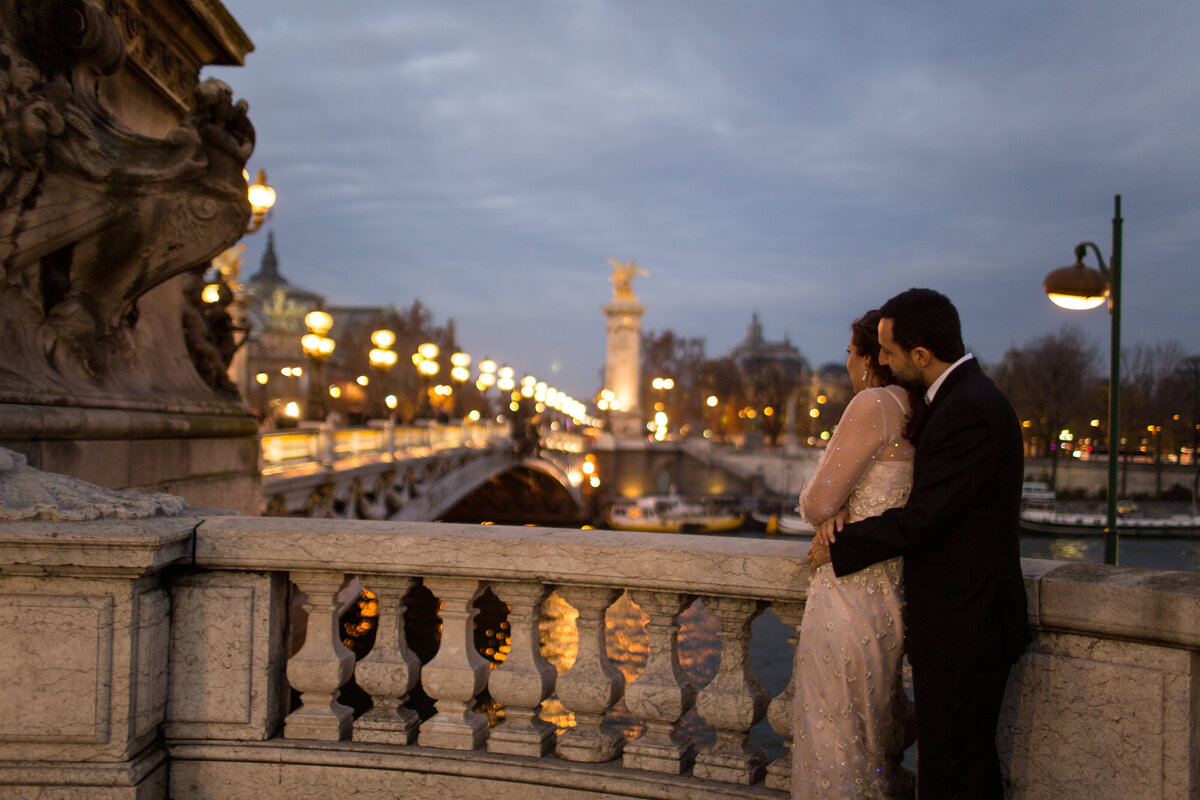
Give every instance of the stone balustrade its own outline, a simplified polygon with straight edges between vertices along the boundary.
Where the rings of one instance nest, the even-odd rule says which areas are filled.
[[[791,686],[771,697],[750,666],[751,622],[768,607],[791,627],[802,614],[806,572],[801,541],[411,523],[187,515],[129,521],[5,523],[0,529],[0,660],[9,679],[0,686],[0,797],[168,798],[487,797],[784,798],[789,775],[786,753],[773,762],[748,733],[764,717],[785,737],[790,728]],[[1013,673],[999,737],[1014,798],[1174,798],[1200,795],[1200,575],[1029,560],[1024,564],[1036,641]],[[720,657],[712,680],[698,686],[680,666],[679,617],[697,597],[719,624]],[[605,648],[605,613],[619,599],[642,611],[648,652],[640,675],[616,669]],[[549,598],[573,610],[578,646],[572,662],[554,667],[539,646],[539,612]],[[475,621],[485,599],[500,609],[508,632],[506,659],[492,664],[481,651]],[[362,587],[377,608],[373,645],[347,649],[346,614]],[[680,721],[692,709],[716,731],[710,742],[689,738]],[[603,721],[621,704],[640,721],[636,738]],[[572,721],[559,731],[539,711],[553,697]]]

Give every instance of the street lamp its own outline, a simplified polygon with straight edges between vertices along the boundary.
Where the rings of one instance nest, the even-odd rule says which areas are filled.
[[[378,407],[380,412],[380,418],[388,415],[382,409],[386,393],[384,386],[384,378],[387,372],[397,361],[397,354],[391,348],[395,341],[395,334],[391,330],[385,329],[374,330],[370,338],[374,348],[369,351],[369,361],[378,373],[377,389],[376,393],[379,399]]]
[[[433,412],[431,400],[429,395],[431,389],[433,376],[438,373],[440,368],[435,359],[439,353],[439,347],[433,343],[423,343],[418,346],[417,351],[412,357],[413,362],[422,378],[422,394],[420,406],[420,412],[432,416]]]
[[[334,340],[326,336],[333,323],[332,316],[319,308],[308,313],[304,319],[309,332],[301,337],[301,345],[306,356],[310,359],[312,367],[309,384],[307,416],[308,420],[323,420],[325,416],[321,388],[322,365],[332,354],[335,348]]]
[[[1114,216],[1112,222],[1112,245],[1110,267],[1106,266],[1098,248],[1093,242],[1082,242],[1075,247],[1075,264],[1052,271],[1046,276],[1043,287],[1050,299],[1059,306],[1070,309],[1089,309],[1099,306],[1107,295],[1111,320],[1110,357],[1107,505],[1104,546],[1104,559],[1107,564],[1117,564],[1119,544],[1117,521],[1117,493],[1118,481],[1117,458],[1120,448],[1119,418],[1122,224],[1120,194],[1114,197]],[[1099,271],[1084,266],[1082,260],[1088,248],[1092,250],[1100,267]]]
[[[247,196],[252,212],[252,216],[247,229],[247,233],[254,233],[260,228],[267,218],[276,201],[276,191],[267,182],[267,178],[264,170],[259,169],[254,183],[248,183]]]

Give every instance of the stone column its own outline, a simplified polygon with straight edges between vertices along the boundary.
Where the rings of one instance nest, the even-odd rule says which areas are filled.
[[[472,751],[481,746],[488,736],[487,718],[471,710],[476,697],[487,683],[490,664],[475,650],[473,625],[477,610],[473,604],[486,587],[479,580],[459,578],[425,578],[424,583],[431,593],[441,601],[442,634],[438,654],[422,669],[421,678],[424,691],[436,701],[437,714],[422,725],[418,740],[421,746]]]
[[[761,601],[723,597],[703,597],[704,606],[722,623],[719,635],[721,654],[717,675],[700,693],[697,700],[697,708],[701,716],[716,729],[716,742],[700,751],[693,769],[694,776],[703,779],[746,785],[754,784],[763,777],[767,761],[766,753],[762,748],[749,742],[748,731],[766,714],[769,694],[750,669],[748,654],[752,622],[767,606]]]
[[[416,683],[420,672],[419,658],[407,647],[404,625],[405,604],[403,599],[415,580],[409,576],[375,575],[369,577],[368,589],[376,596],[379,609],[375,641],[371,650],[356,666],[355,677],[359,686],[371,695],[374,707],[354,723],[353,737],[355,741],[395,744],[410,744],[415,740],[420,718],[415,711],[404,706],[409,693]]]
[[[301,693],[302,706],[285,719],[284,738],[291,738],[339,741],[349,737],[353,709],[336,702],[341,688],[354,671],[354,655],[341,643],[338,594],[345,582],[345,575],[339,572],[291,572],[291,580],[307,598],[303,606],[308,615],[304,646],[288,660],[286,671],[290,685]]]
[[[559,586],[558,593],[563,599],[577,609],[578,651],[576,662],[557,681],[557,697],[575,716],[576,725],[558,737],[556,751],[559,757],[569,761],[592,762],[610,761],[621,753],[624,738],[614,729],[603,725],[605,714],[621,696],[624,685],[624,675],[607,659],[605,637],[605,610],[620,596],[621,590],[604,587]]]
[[[767,715],[768,721],[773,730],[783,737],[785,752],[782,757],[769,764],[765,781],[766,788],[789,793],[791,789],[791,781],[795,684],[794,668],[791,677],[784,691],[770,702]],[[804,602],[778,602],[771,605],[774,612],[793,632],[788,640],[794,654],[799,635],[797,628],[803,618]]]
[[[552,693],[557,677],[556,668],[542,656],[539,646],[538,623],[542,603],[551,591],[551,587],[535,582],[500,582],[492,584],[492,589],[499,599],[509,605],[510,651],[505,661],[493,671],[489,679],[489,691],[494,700],[504,705],[506,719],[490,733],[488,752],[541,757],[554,748],[555,727],[538,716],[542,701]]]
[[[606,327],[607,341],[604,388],[614,392],[616,407],[610,414],[614,434],[619,438],[635,437],[641,438],[645,433],[641,416],[639,391],[641,318],[646,309],[634,298],[617,300],[603,307],[607,321]]]
[[[678,617],[691,601],[691,597],[674,593],[630,590],[630,599],[648,615],[649,654],[647,663],[641,675],[626,688],[625,697],[627,708],[645,722],[646,732],[624,748],[623,765],[629,768],[679,775],[691,766],[695,749],[694,741],[676,731],[679,720],[693,704],[697,689],[682,671],[678,656]]]

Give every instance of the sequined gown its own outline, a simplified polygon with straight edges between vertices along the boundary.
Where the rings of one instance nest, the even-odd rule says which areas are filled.
[[[897,791],[898,756],[904,748],[901,718],[912,713],[898,680],[903,646],[901,558],[895,558],[838,579],[828,563],[812,573],[796,651],[793,747],[793,798],[831,800],[838,798],[892,798]],[[817,525],[844,507],[852,521],[872,516],[906,501],[912,482],[912,447],[900,434],[910,410],[906,393],[897,386],[862,389],[847,407],[812,479],[801,494],[799,511],[809,524]]]

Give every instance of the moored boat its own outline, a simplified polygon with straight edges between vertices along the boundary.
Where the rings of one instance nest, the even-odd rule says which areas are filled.
[[[1103,513],[1070,511],[1040,508],[1024,508],[1021,512],[1021,528],[1032,533],[1059,535],[1098,535],[1103,533],[1107,522],[1107,515]],[[1122,535],[1165,536],[1192,536],[1200,534],[1200,515],[1190,514],[1176,514],[1168,516],[1149,516],[1120,514],[1117,520],[1117,530]]]
[[[677,495],[659,495],[614,501],[607,514],[608,527],[616,530],[650,532],[716,532],[737,530],[743,524],[745,517],[736,507],[716,497],[688,498]]]

